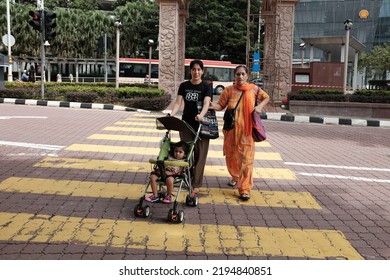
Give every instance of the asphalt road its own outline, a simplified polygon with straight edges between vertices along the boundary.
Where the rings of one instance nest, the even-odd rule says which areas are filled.
[[[148,113],[0,104],[0,259],[12,260],[29,259],[93,259],[181,260],[190,259],[206,260],[247,259],[323,259],[390,260],[390,129],[386,128],[265,121],[268,139],[257,146],[255,169],[255,183],[250,201],[244,203],[237,198],[237,191],[227,186],[228,176],[222,152],[222,139],[212,140],[198,206],[186,206],[184,202],[185,193],[179,197],[179,207],[186,213],[182,224],[167,223],[167,214],[170,206],[160,203],[151,205],[151,214],[148,218],[135,217],[133,210],[145,188],[151,167],[148,160],[158,155],[160,141],[165,131],[155,129],[156,113]]]

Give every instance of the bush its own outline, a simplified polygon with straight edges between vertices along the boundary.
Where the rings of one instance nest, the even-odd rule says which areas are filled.
[[[0,97],[4,98],[8,98],[27,99],[35,99],[40,98],[40,91],[39,89],[31,88],[25,87],[27,88],[20,87],[22,88],[13,87],[9,87],[11,88],[4,88],[0,89]]]
[[[292,92],[288,94],[288,100],[314,101],[335,102],[350,102],[373,103],[390,103],[390,91],[380,90],[357,90],[354,94],[350,94],[344,95],[342,91],[334,90],[309,90],[305,89],[297,92]]]
[[[41,98],[41,83],[11,82],[13,83],[5,82],[5,88],[0,89],[0,97],[6,98],[29,99],[38,99],[87,103],[99,103],[120,105],[154,111],[164,110],[170,103],[170,95],[165,95],[163,89],[158,89],[157,85],[137,84],[130,84],[122,85],[117,90],[114,83],[65,83],[47,82],[45,85],[45,93],[44,98]]]
[[[116,91],[118,98],[126,98],[124,99],[131,98],[144,97],[149,98],[153,97],[162,96],[164,93],[164,91],[159,89],[146,87],[141,87],[135,86],[133,87],[128,87],[118,88]]]
[[[316,93],[309,94],[305,94],[295,93],[293,94],[289,94],[288,97],[289,101],[292,100],[312,101],[318,101],[337,102],[345,102],[346,100],[344,95],[336,94],[314,94]]]
[[[66,95],[66,100],[70,102],[92,103],[93,103],[97,100],[98,96],[98,94],[94,92],[67,92]]]
[[[390,80],[371,80],[368,82],[371,88],[378,89],[390,90]]]
[[[137,108],[141,108],[145,110],[156,111],[160,111],[165,109],[170,104],[171,100],[171,96],[167,94],[165,94],[165,95],[157,97],[149,98],[142,98],[124,99],[120,101],[122,102],[124,106],[129,107]]]

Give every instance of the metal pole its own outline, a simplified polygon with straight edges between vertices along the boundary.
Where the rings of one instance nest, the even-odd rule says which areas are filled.
[[[42,0],[41,3],[41,98],[44,99],[45,91],[45,48],[44,44],[45,34],[45,30],[44,23],[45,25],[44,13],[44,0]]]
[[[346,94],[347,90],[346,91],[347,82],[347,78],[348,62],[349,40],[349,28],[346,32],[346,39],[345,48],[344,65],[344,80],[343,89],[343,93]]]
[[[152,83],[151,82],[151,67],[152,51],[152,46],[153,45],[149,44],[149,64],[148,75],[149,73],[148,84]]]
[[[348,61],[349,42],[349,40],[350,30],[352,26],[352,21],[349,19],[348,19],[344,22],[346,33],[345,47],[344,66],[344,76],[343,89],[343,93],[346,94],[347,92],[346,88],[347,84],[347,79]]]
[[[11,62],[12,60],[11,53],[12,55],[11,48],[11,39],[10,20],[10,5],[9,0],[7,0],[6,6],[7,26],[7,33],[8,51],[8,57]],[[12,82],[13,81],[12,70],[12,65],[13,64],[9,63],[8,70],[8,76],[7,78],[8,82]]]
[[[104,37],[104,81],[106,84],[108,80],[107,65],[107,35],[105,32]]]
[[[249,25],[250,17],[250,0],[248,0],[247,3],[247,30],[246,47],[246,65],[249,69],[249,61],[250,43],[250,23]]]
[[[116,89],[120,88],[119,87],[119,55],[120,45],[119,47],[120,41],[120,29],[121,23],[118,19],[116,22],[115,20],[116,32]]]

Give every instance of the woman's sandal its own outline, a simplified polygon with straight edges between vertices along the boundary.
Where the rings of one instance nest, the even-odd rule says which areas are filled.
[[[243,194],[241,194],[240,197],[241,200],[246,201],[250,199],[250,195],[245,193]]]
[[[237,185],[237,181],[233,179],[231,179],[228,183],[229,186],[234,187]]]

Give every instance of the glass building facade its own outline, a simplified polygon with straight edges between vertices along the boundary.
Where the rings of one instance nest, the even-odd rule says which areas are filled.
[[[294,43],[293,50],[294,48],[293,61],[300,61],[301,57],[300,44],[303,43],[302,38],[314,38],[330,36],[345,36],[346,32],[344,27],[344,23],[348,18],[354,23],[350,32],[350,36],[352,36],[365,45],[365,51],[370,52],[373,46],[379,44],[390,43],[390,0],[315,0],[300,0],[297,4],[295,10]],[[326,61],[326,55],[320,49],[314,49],[314,61]],[[360,17],[362,9],[368,11],[368,17],[364,19]],[[309,53],[305,52],[305,60],[309,59]]]

